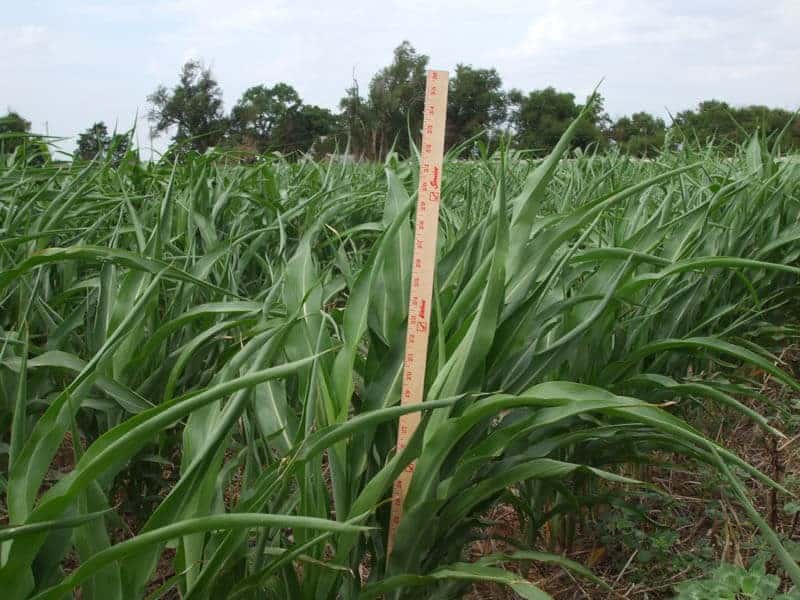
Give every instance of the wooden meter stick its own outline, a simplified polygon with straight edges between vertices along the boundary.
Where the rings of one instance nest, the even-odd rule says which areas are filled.
[[[421,148],[420,167],[407,328],[401,396],[401,405],[420,404],[423,400],[433,280],[436,261],[436,253],[448,87],[448,71],[428,70],[427,75]],[[395,481],[392,501],[387,553],[391,553],[397,528],[402,516],[403,505],[414,470],[415,464],[411,463]],[[417,428],[420,420],[420,412],[415,412],[400,416],[397,443],[397,452],[402,451]]]

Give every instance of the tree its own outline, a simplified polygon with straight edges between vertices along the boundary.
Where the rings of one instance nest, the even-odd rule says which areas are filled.
[[[84,160],[92,160],[96,157],[104,153],[110,142],[107,126],[102,121],[94,124],[83,133],[79,135],[78,140],[76,154],[79,159]]]
[[[230,137],[233,145],[243,148],[251,148],[257,153],[272,151],[279,151],[284,153],[307,152],[320,137],[328,136],[335,131],[336,117],[328,110],[317,106],[304,104],[296,90],[286,83],[279,83],[271,87],[260,85],[247,89],[231,111],[230,121],[231,125]]]
[[[450,82],[448,96],[448,109],[446,133],[446,147],[449,148],[461,143],[482,132],[496,130],[506,119],[507,98],[502,89],[502,80],[495,69],[475,69],[468,65],[458,64],[455,70],[455,75]]]
[[[368,101],[360,95],[358,84],[354,79],[353,85],[346,90],[346,95],[341,99],[339,104],[340,110],[339,121],[346,135],[350,153],[359,157],[376,158],[372,150],[376,147],[377,119]]]
[[[337,119],[329,110],[318,106],[301,104],[302,105],[290,108],[277,124],[274,130],[271,142],[271,147],[285,153],[296,152],[309,152],[317,141],[330,135],[335,131]]]
[[[43,136],[30,134],[31,123],[25,119],[17,112],[10,111],[4,116],[0,117],[0,155],[7,154],[15,154],[22,163],[32,166],[40,166],[52,161],[49,147]]]
[[[114,133],[111,137],[106,148],[106,153],[113,165],[118,166],[127,154],[130,149],[131,137],[127,134]],[[138,161],[138,155],[136,159]]]
[[[645,112],[636,112],[631,117],[623,116],[611,125],[609,135],[623,152],[640,157],[646,157],[654,154],[663,146],[666,133],[666,127],[663,120]]]
[[[586,148],[590,146],[602,149],[608,146],[610,131],[613,122],[605,109],[605,99],[601,94],[594,92],[592,96],[588,97],[586,103],[592,102],[588,116],[581,121],[577,128],[573,142],[574,147]],[[585,105],[577,105],[578,113],[582,111]]]
[[[201,153],[221,140],[226,130],[226,122],[222,109],[222,91],[210,70],[205,68],[197,61],[189,61],[183,65],[179,83],[170,91],[162,84],[148,97],[151,107],[148,117],[154,125],[154,132],[161,133],[173,127],[178,128],[172,139],[177,143],[185,144]]]
[[[733,115],[740,127],[740,131],[750,135],[757,130],[763,131],[770,138],[777,138],[778,134],[784,133],[780,141],[782,149],[795,151],[800,150],[800,115],[778,108],[770,108],[759,104],[733,109]]]
[[[115,133],[109,137],[107,126],[102,121],[94,124],[83,133],[79,135],[77,147],[75,155],[77,159],[88,161],[97,158],[105,158],[110,161],[112,165],[118,166],[129,150],[130,144],[130,139],[128,135]]]
[[[702,101],[698,107],[697,111],[689,110],[678,113],[675,119],[675,124],[682,135],[685,141],[696,141],[702,144],[711,142],[732,147],[731,145],[740,143],[743,139],[739,132],[729,104],[716,100]]]
[[[701,101],[696,110],[688,110],[678,113],[674,120],[676,128],[686,142],[713,143],[731,152],[739,145],[745,142],[756,130],[760,130],[770,137],[774,137],[788,125],[788,128],[781,142],[782,147],[789,149],[800,149],[800,117],[782,109],[774,109],[764,106],[733,107],[724,102],[716,100]]]
[[[541,90],[532,91],[527,96],[518,90],[513,90],[507,95],[512,108],[510,121],[515,131],[515,144],[521,148],[550,152],[571,123],[580,113],[583,107],[575,102],[575,96],[570,93],[556,91],[552,86]],[[591,113],[580,125],[571,143],[572,147],[585,148],[592,144],[603,146],[606,141],[604,127],[607,120],[603,107],[603,98],[598,96],[595,100]]]
[[[9,111],[6,115],[0,118],[0,153],[13,153],[18,146],[22,145],[26,138],[26,134],[30,132],[31,123],[14,111]]]
[[[422,126],[428,56],[417,53],[407,40],[394,50],[393,62],[375,75],[369,84],[369,107],[374,116],[374,134],[372,138],[371,156],[382,159],[396,141],[395,149],[402,157],[410,154],[411,143],[420,141],[418,133]],[[412,132],[412,139],[409,139],[408,131]]]
[[[261,85],[255,86],[246,90],[231,112],[231,136],[239,143],[253,143],[258,152],[263,152],[269,148],[275,149],[272,138],[275,130],[290,111],[299,108],[302,104],[300,96],[292,86],[284,83],[279,83],[272,87]]]
[[[259,147],[259,151],[264,151],[269,144],[275,129],[290,110],[298,108],[302,103],[300,96],[293,87],[285,83],[279,83],[272,87],[258,85],[247,89],[231,111],[231,130],[233,135],[254,140]]]

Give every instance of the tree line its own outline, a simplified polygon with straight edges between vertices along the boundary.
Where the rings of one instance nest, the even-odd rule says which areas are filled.
[[[161,84],[148,97],[148,118],[155,134],[172,133],[173,150],[204,152],[213,147],[253,156],[270,152],[323,154],[346,151],[359,159],[382,160],[390,150],[407,157],[421,130],[428,56],[418,52],[406,41],[394,50],[392,62],[373,76],[363,93],[356,81],[345,92],[336,111],[306,103],[289,83],[261,84],[247,89],[227,114],[224,110],[221,87],[211,71],[196,60],[183,64],[178,83],[170,88]],[[514,147],[540,154],[548,153],[583,107],[573,94],[549,87],[525,93],[517,89],[505,90],[497,69],[458,64],[450,79],[445,147],[458,149],[465,156],[488,149],[507,133]],[[740,144],[757,129],[780,140],[783,149],[800,150],[800,120],[797,113],[765,106],[734,107],[717,99],[701,102],[697,108],[675,114],[669,126],[660,118],[643,111],[612,120],[604,109],[603,97],[598,97],[573,139],[572,146],[584,149],[615,147],[636,157],[654,156],[666,143],[715,143],[724,150]],[[128,151],[129,137],[118,133],[110,134],[105,124],[98,121],[79,136],[75,157],[88,160],[100,154],[116,162]],[[4,139],[3,132],[29,130],[30,123],[14,112],[0,119],[0,142],[11,148],[22,138]]]

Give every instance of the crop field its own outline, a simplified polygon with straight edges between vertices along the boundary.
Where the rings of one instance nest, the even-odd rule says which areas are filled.
[[[0,413],[2,453],[0,588],[3,599],[44,598],[408,598],[519,597],[661,598],[719,561],[744,564],[763,555],[760,583],[778,594],[800,583],[790,513],[800,482],[790,460],[799,426],[794,398],[800,390],[789,355],[795,341],[800,270],[800,162],[783,160],[757,135],[729,159],[709,148],[666,151],[653,160],[567,152],[570,129],[549,158],[535,162],[511,150],[470,161],[446,159],[425,400],[416,409],[399,406],[418,163],[391,155],[384,164],[268,158],[243,165],[213,153],[160,162],[37,163],[16,153],[0,164]],[[596,533],[610,515],[650,514],[641,530],[652,540],[673,529],[721,540],[703,567],[674,567],[659,590],[643,591],[641,559]],[[392,554],[385,551],[393,479],[415,459],[416,468]],[[671,501],[685,507],[690,486],[696,502],[716,503],[723,517],[683,515],[688,523],[669,523],[662,506]],[[398,416],[420,409],[422,424],[407,449],[394,453]],[[732,424],[783,460],[781,469],[744,451],[730,432]],[[654,556],[663,572],[677,544]],[[751,541],[730,536],[736,521]]]

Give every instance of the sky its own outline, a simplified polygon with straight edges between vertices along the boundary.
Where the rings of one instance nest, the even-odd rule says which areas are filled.
[[[239,0],[3,0],[0,21],[0,112],[13,108],[32,122],[34,131],[72,139],[97,120],[127,131],[136,121],[140,146],[150,147],[146,96],[160,84],[174,85],[183,62],[197,58],[211,68],[223,90],[227,110],[249,86],[284,81],[294,86],[305,102],[334,109],[355,76],[363,91],[374,73],[391,61],[393,48],[404,40],[429,57],[431,68],[451,69],[458,63],[497,68],[507,89],[532,90],[552,86],[582,99],[602,80],[601,90],[612,118],[643,110],[665,117],[696,106],[700,100],[716,98],[735,105],[762,104],[794,110],[800,106],[800,0],[742,1],[688,0],[385,0],[379,1]],[[164,149],[167,138],[154,141],[155,148]]]

